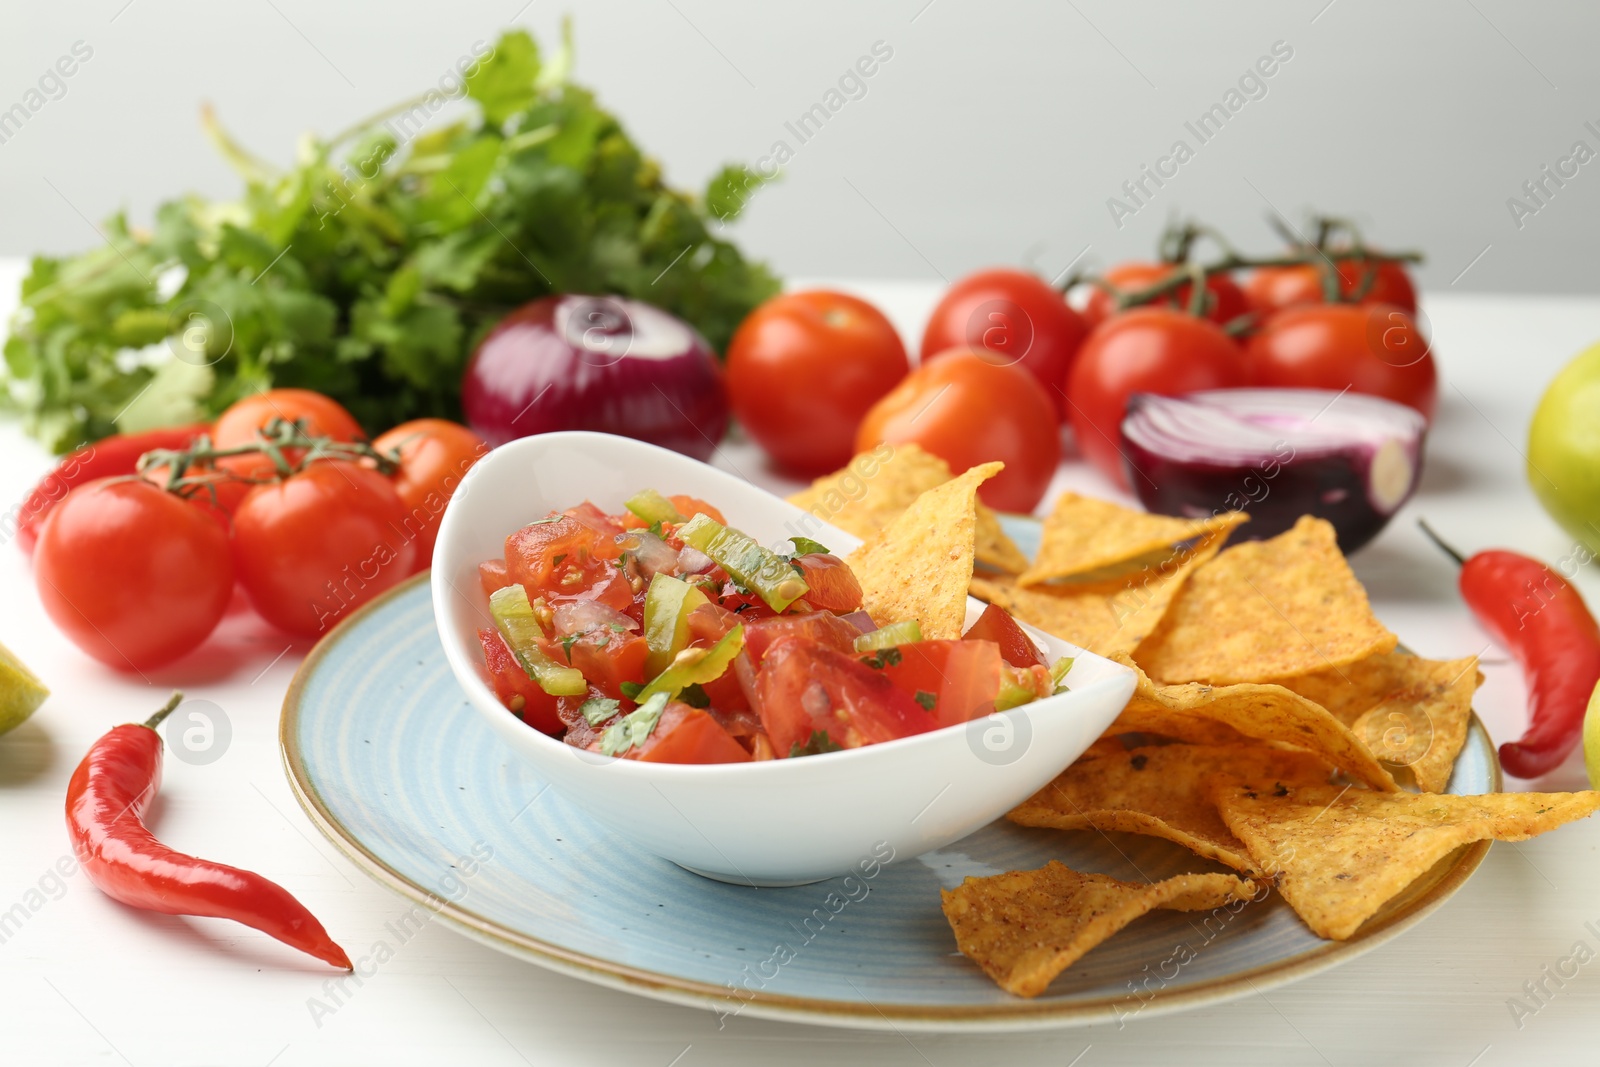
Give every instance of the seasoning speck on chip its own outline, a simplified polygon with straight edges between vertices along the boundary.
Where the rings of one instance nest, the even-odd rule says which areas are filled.
[[[1080,873],[1054,861],[1041,869],[967,879],[959,888],[942,892],[943,908],[961,950],[1002,988],[1018,996],[1033,997],[1045,991],[1051,981],[1097,945],[1152,909],[1198,911],[1245,903],[1258,892],[1254,883],[1228,874],[1184,874],[1155,883],[1130,883],[1099,874]]]

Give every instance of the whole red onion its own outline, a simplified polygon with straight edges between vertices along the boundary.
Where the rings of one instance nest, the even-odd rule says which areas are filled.
[[[693,327],[656,307],[626,298],[568,294],[540,298],[508,315],[480,342],[464,373],[462,401],[467,423],[493,446],[536,433],[564,430],[594,430],[644,440],[706,461],[727,429],[729,409],[722,371],[711,348]]]

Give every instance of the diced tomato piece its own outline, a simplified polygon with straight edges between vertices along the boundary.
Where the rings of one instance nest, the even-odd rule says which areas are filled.
[[[478,568],[479,572],[480,582],[486,595],[491,595],[498,590],[514,584],[508,575],[506,566],[504,561],[500,559],[492,559],[480,563]]]
[[[721,606],[740,615],[741,619],[771,618],[777,615],[758,595],[752,592],[742,592],[731,580],[723,585],[721,593],[713,599]]]
[[[548,651],[559,662],[568,662],[581,671],[591,686],[599,689],[607,696],[620,699],[622,682],[644,684],[644,670],[648,649],[645,637],[632,632],[618,633],[607,630],[597,630],[582,635],[572,642],[570,656],[566,654],[560,641],[551,642]]]
[[[921,706],[930,705],[926,710],[937,728],[962,723],[989,711],[1000,689],[1002,661],[999,645],[989,640],[938,640],[904,644],[893,650],[898,656],[876,652],[865,657],[866,664],[882,663],[881,672],[896,688],[910,696]]]
[[[862,591],[856,576],[842,559],[830,554],[815,553],[798,556],[794,560],[809,588],[804,598],[813,608],[844,614],[860,609],[862,601]]]
[[[626,575],[612,562],[589,559],[586,568],[577,565],[568,573],[564,568],[557,571],[558,586],[553,590],[547,590],[553,604],[565,600],[596,600],[626,614],[633,606],[636,595]]]
[[[966,639],[992,641],[997,644],[1005,661],[1014,667],[1027,668],[1035,665],[1048,667],[1045,657],[1007,610],[995,604],[989,604],[964,635]]]
[[[754,665],[759,667],[771,647],[783,638],[798,637],[844,653],[853,653],[853,643],[860,631],[851,624],[828,612],[818,611],[807,613],[752,619],[745,623],[745,650]]]
[[[806,744],[813,732],[825,731],[833,744],[849,748],[922,733],[938,725],[934,716],[921,708],[882,673],[866,667],[853,656],[801,637],[787,637],[771,645],[757,674],[755,707],[779,757],[788,756],[794,746]]]
[[[629,750],[624,756],[650,762],[703,764],[750,762],[750,753],[708,713],[679,702],[668,704],[654,730],[643,743]]]
[[[558,591],[561,580],[574,575],[581,577],[598,567],[599,536],[594,529],[570,516],[558,516],[533,523],[509,535],[506,541],[505,562],[510,580],[541,590]],[[572,583],[574,588],[589,582]]]
[[[521,666],[496,629],[483,627],[478,633],[483,649],[490,682],[501,702],[531,726],[551,736],[560,736],[565,726],[558,713],[557,698],[545,693]]]
[[[708,647],[718,641],[741,622],[740,616],[715,604],[706,603],[692,609],[687,618],[689,641],[691,646]]]
[[[593,531],[596,543],[590,552],[599,559],[614,560],[621,556],[622,549],[617,540],[625,531],[620,520],[603,512],[588,500],[576,507],[568,509],[563,513]]]
[[[726,520],[718,509],[700,499],[685,494],[674,494],[666,497],[686,520],[691,519],[698,513],[702,513],[722,525],[727,525]],[[625,529],[646,529],[650,524],[631,512],[626,512],[617,518]]]

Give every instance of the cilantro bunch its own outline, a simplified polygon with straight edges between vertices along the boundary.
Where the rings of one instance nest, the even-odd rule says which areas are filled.
[[[460,373],[477,340],[503,315],[531,299],[557,292],[614,293],[645,300],[691,322],[721,352],[744,315],[779,288],[775,277],[717,234],[712,220],[730,221],[762,179],[738,164],[722,169],[699,198],[672,188],[591,92],[568,81],[570,37],[547,58],[526,32],[507,32],[466,71],[464,106],[432,91],[326,140],[302,139],[292,170],[277,170],[234,143],[206,111],[202,119],[215,144],[246,181],[239,201],[216,204],[191,195],[162,204],[150,232],[135,230],[120,213],[105,224],[109,243],[73,258],[35,257],[4,350],[5,401],[22,410],[29,430],[57,452],[108,434],[209,418],[240,397],[270,386],[311,388],[341,401],[372,433],[419,415],[459,418]]]

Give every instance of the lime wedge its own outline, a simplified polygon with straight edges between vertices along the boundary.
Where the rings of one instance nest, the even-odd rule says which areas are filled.
[[[30,717],[49,695],[49,690],[5,645],[0,645],[0,734],[10,731]]]
[[[1600,780],[1600,683],[1597,683],[1587,704],[1583,727],[1582,739],[1586,769],[1591,788]]]

